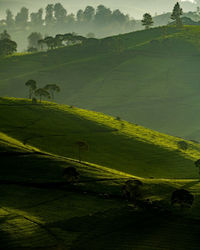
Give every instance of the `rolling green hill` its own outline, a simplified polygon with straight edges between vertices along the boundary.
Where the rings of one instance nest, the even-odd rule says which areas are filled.
[[[178,150],[177,143],[182,139],[163,134],[104,114],[49,102],[33,105],[28,99],[0,98],[0,224],[0,246],[4,249],[79,249],[83,250],[94,249],[139,249],[168,249],[172,247],[176,249],[198,249],[199,243],[199,201],[200,185],[197,179],[198,175],[193,163],[196,159],[200,158],[200,145],[194,142],[184,141],[189,145],[187,150]],[[195,203],[191,209],[171,212],[152,210],[137,210],[122,197],[122,186],[126,180],[132,178],[139,178],[143,183],[145,198],[163,204],[168,209],[170,202],[170,197],[173,190],[180,187],[190,190],[195,196]],[[63,177],[63,169],[69,166],[75,166],[81,175],[78,183],[74,185],[68,185]],[[83,161],[79,163],[76,145],[76,140],[83,140],[89,144],[89,151],[82,154]]]
[[[81,153],[84,161],[93,163],[126,173],[142,177],[171,178],[197,178],[198,172],[194,166],[194,161],[200,157],[200,145],[196,143],[187,141],[188,149],[186,150],[179,149],[178,144],[183,139],[170,136],[153,131],[140,126],[99,113],[69,106],[46,102],[42,104],[33,105],[26,99],[0,98],[0,112],[1,116],[0,127],[0,131],[13,138],[20,141],[25,145],[30,145],[37,148],[42,151],[74,159],[78,159],[78,149],[76,145],[76,141],[85,141],[89,146],[89,151]]]
[[[121,35],[114,38],[113,37],[102,40],[99,45],[66,47],[51,51],[33,54],[18,54],[0,60],[0,90],[1,96],[27,97],[28,91],[23,84],[29,79],[33,79],[37,80],[39,86],[43,86],[48,83],[54,83],[59,84],[62,90],[55,100],[61,103],[65,103],[110,114],[115,116],[119,116],[126,120],[166,133],[173,135],[196,140],[200,139],[200,134],[199,129],[200,119],[198,115],[200,107],[199,82],[200,75],[199,70],[199,62],[200,54],[199,50],[200,32],[200,27],[186,26],[180,30],[173,27],[163,27]]]

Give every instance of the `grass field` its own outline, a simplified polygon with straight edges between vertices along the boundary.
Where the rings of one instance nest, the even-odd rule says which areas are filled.
[[[83,47],[85,46],[75,46],[58,49],[51,51],[33,54],[18,54],[0,60],[0,88],[1,96],[27,97],[28,91],[24,84],[29,79],[35,79],[40,87],[50,83],[55,83],[60,85],[62,91],[55,97],[58,102],[77,106],[102,112],[116,116],[120,116],[124,119],[168,134],[196,140],[200,139],[199,125],[200,119],[198,115],[200,98],[199,95],[199,60],[200,56],[199,49],[199,41],[200,27],[186,26],[182,29],[177,29],[173,27],[161,27],[144,31],[139,31],[115,37],[121,39],[121,54],[117,49],[113,51],[113,37],[102,40],[102,46]]]
[[[89,150],[82,153],[83,160],[89,162],[134,175],[142,177],[171,178],[198,178],[198,172],[194,165],[194,161],[200,158],[200,145],[196,143],[188,141],[188,150],[180,150],[177,143],[183,139],[159,133],[134,124],[99,113],[68,106],[45,102],[41,105],[32,105],[27,99],[2,98],[0,101],[0,109],[1,115],[0,130],[7,135],[20,141],[25,144],[56,155],[65,156],[69,158],[78,159],[78,149],[76,145],[76,141],[85,141],[89,146]]]
[[[4,249],[86,249],[140,249],[167,249],[195,250],[199,248],[199,220],[200,184],[198,180],[198,174],[193,162],[200,157],[200,144],[188,141],[188,151],[180,150],[177,146],[178,138],[159,133],[137,125],[126,122],[104,114],[49,102],[33,105],[28,99],[0,98],[0,152],[7,152],[13,156],[1,155],[0,176],[0,246]],[[160,202],[165,206],[166,210],[138,210],[122,197],[122,186],[126,180],[132,178],[139,178],[144,184],[145,199]],[[195,201],[192,209],[170,209],[170,194],[177,188],[184,188],[191,191],[195,196]],[[63,177],[63,170],[68,166],[75,166],[80,174],[80,182],[74,185],[68,185]],[[78,140],[85,140],[89,145],[89,151],[84,153],[82,163],[77,160],[78,154],[74,143]]]

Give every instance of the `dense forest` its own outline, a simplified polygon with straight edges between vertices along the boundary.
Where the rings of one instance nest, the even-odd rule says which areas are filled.
[[[37,12],[30,13],[29,9],[23,6],[18,13],[14,16],[11,10],[9,9],[6,10],[6,17],[0,21],[0,30],[1,32],[6,29],[12,36],[15,41],[17,41],[19,50],[24,50],[27,46],[27,37],[33,32],[39,32],[43,35],[46,36],[69,32],[70,33],[74,32],[91,38],[96,37],[101,37],[108,36],[121,33],[129,32],[133,31],[136,22],[127,15],[123,13],[118,9],[112,11],[108,8],[100,4],[96,9],[91,6],[87,6],[83,11],[82,9],[78,10],[76,14],[70,13],[64,8],[62,4],[58,3],[54,4],[48,4],[44,11],[41,7]]]

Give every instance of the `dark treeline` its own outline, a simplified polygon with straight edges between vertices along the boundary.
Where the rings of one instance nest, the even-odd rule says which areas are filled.
[[[24,50],[27,46],[27,44],[21,41],[27,41],[27,37],[33,32],[40,32],[44,36],[50,36],[55,35],[61,33],[71,33],[75,32],[81,35],[91,38],[98,37],[98,38],[111,35],[133,31],[135,26],[136,22],[127,15],[123,14],[119,9],[113,11],[100,4],[96,9],[91,6],[87,6],[84,10],[78,10],[76,14],[70,13],[59,3],[54,4],[48,4],[45,9],[40,9],[36,12],[31,13],[26,7],[22,7],[20,11],[14,16],[11,10],[7,10],[5,19],[1,19],[0,24],[0,30],[1,32],[6,29],[12,36],[17,43],[19,44],[19,48]]]

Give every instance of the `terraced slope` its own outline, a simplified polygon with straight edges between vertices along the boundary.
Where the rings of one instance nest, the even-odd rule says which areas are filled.
[[[187,26],[180,30],[173,27],[163,27],[147,30],[149,31],[140,31],[109,38],[103,40],[100,46],[92,45],[88,47],[80,46],[59,49],[47,52],[25,55],[19,54],[0,60],[0,90],[2,96],[27,97],[28,91],[23,84],[29,79],[33,79],[37,80],[39,87],[51,83],[59,84],[62,90],[60,94],[56,97],[59,102],[78,106],[83,108],[90,109],[121,117],[126,120],[166,133],[191,139],[200,139],[199,125],[200,119],[198,115],[200,98],[199,95],[199,41],[200,27]]]
[[[43,102],[43,104],[33,105],[26,99],[2,98],[0,101],[0,111],[1,117],[0,126],[0,130],[7,135],[20,141],[26,145],[30,145],[39,149],[50,153],[75,159],[78,159],[78,149],[76,145],[76,141],[85,141],[89,146],[89,150],[81,153],[84,161],[96,164],[126,173],[142,177],[177,178],[197,178],[198,172],[194,165],[194,161],[200,157],[200,148],[199,144],[187,141],[188,150],[183,150],[179,148],[178,144],[182,139],[159,133],[134,124],[129,123],[103,114],[64,105],[60,105],[53,103]]]

